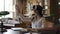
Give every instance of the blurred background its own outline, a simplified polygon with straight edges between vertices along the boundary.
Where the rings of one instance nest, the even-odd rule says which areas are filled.
[[[0,15],[0,27],[1,29],[1,24],[3,21],[3,26],[5,27],[2,27],[6,29],[4,30],[14,28],[20,28],[18,27],[23,28],[29,28],[27,29],[31,28],[31,21],[34,16],[32,16],[34,13],[32,10],[33,5],[39,5],[43,7],[43,12],[42,10],[43,16],[44,16],[46,21],[45,26],[45,28],[48,28],[53,27],[51,28],[56,27],[58,27],[59,30],[60,24],[60,0],[0,0],[0,12],[5,11],[9,12],[9,14],[7,15]],[[1,23],[1,21],[2,21],[2,22]]]

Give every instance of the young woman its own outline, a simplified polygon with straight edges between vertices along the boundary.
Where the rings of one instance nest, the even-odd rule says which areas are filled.
[[[34,13],[35,17],[33,17],[32,24],[32,28],[37,29],[39,29],[44,28],[45,18],[43,16],[42,12],[43,8],[39,5],[34,5],[33,8],[33,10],[35,14]]]

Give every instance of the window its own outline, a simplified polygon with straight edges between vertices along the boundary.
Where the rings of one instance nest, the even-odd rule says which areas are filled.
[[[59,17],[60,19],[60,0],[58,0],[58,9]]]
[[[44,10],[43,11],[44,17],[46,17],[50,16],[50,9],[49,11],[50,7],[49,9],[50,5],[48,2],[50,1],[46,0],[43,0],[43,4]]]
[[[60,12],[60,0],[58,0],[58,9]]]
[[[10,14],[5,16],[5,17],[9,17],[9,15],[12,19],[13,15],[13,12],[15,12],[15,7],[14,0],[0,0],[0,11],[6,11],[10,12]]]

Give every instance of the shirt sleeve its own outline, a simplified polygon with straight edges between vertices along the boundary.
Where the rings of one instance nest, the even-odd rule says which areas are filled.
[[[42,20],[42,25],[43,29],[45,27],[45,23],[46,21],[44,17]]]
[[[44,28],[45,20],[45,18],[42,18],[40,22],[41,28]]]
[[[42,23],[45,23],[45,18],[42,18]]]

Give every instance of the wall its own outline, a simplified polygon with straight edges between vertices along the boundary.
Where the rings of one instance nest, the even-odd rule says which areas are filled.
[[[49,21],[50,21],[56,24],[57,22],[56,21],[58,17],[58,0],[50,0],[50,15],[51,16],[47,17]],[[53,12],[54,16],[51,15]]]

